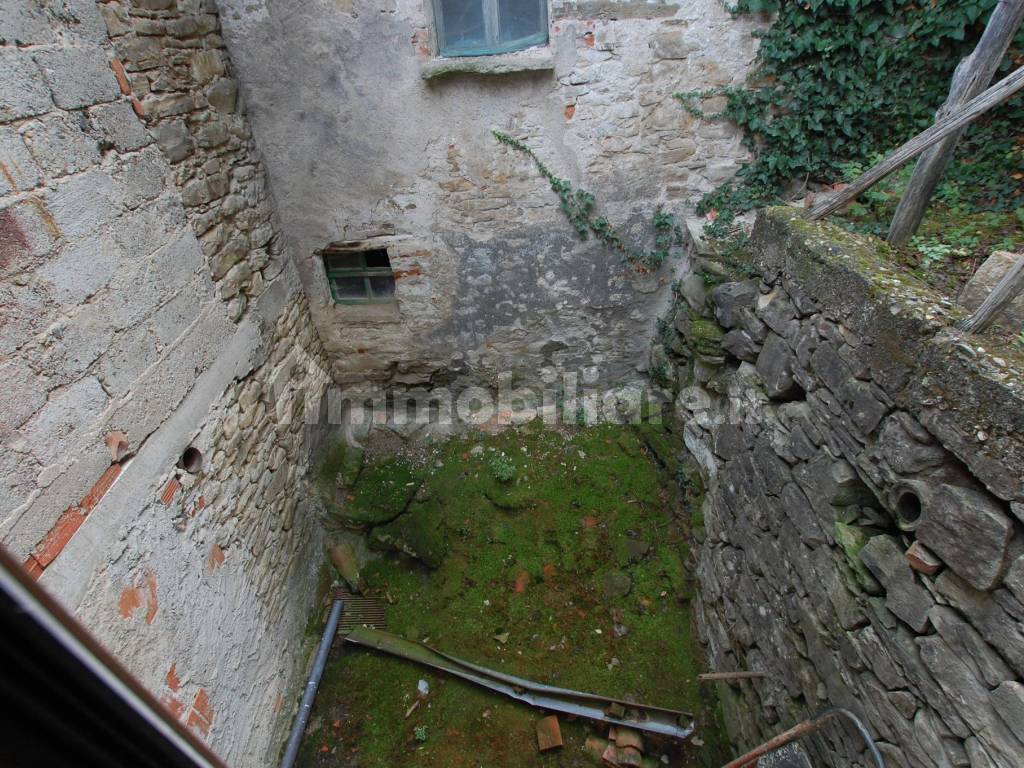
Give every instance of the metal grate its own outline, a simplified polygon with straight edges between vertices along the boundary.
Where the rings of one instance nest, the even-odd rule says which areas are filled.
[[[332,590],[334,599],[341,599],[345,602],[338,628],[338,635],[346,636],[355,628],[363,625],[376,629],[386,629],[386,607],[383,602],[375,598],[354,594],[343,588],[337,587]]]

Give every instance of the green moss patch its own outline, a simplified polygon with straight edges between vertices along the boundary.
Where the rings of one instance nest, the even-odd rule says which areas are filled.
[[[724,761],[724,741],[718,726],[713,690],[697,688],[696,674],[704,669],[688,606],[693,587],[685,531],[691,512],[674,478],[650,455],[645,438],[629,427],[594,427],[569,435],[527,427],[493,436],[476,435],[446,443],[424,463],[425,488],[411,508],[387,528],[418,519],[444,538],[447,555],[431,570],[406,557],[389,553],[366,566],[368,591],[388,602],[388,630],[464,659],[540,682],[694,712],[703,747],[647,737],[648,754],[668,757],[671,766],[717,765]],[[588,721],[560,717],[565,748],[541,755],[536,748],[535,723],[545,713],[406,661],[345,645],[330,659],[303,749],[300,765],[402,768],[406,766],[592,766],[582,746],[589,735],[606,736],[607,728]],[[514,478],[503,482],[494,476],[493,458],[502,454],[514,468]],[[357,486],[366,489],[375,469],[367,466]],[[418,681],[428,682],[430,695],[418,699]],[[494,503],[514,495],[514,506]]]

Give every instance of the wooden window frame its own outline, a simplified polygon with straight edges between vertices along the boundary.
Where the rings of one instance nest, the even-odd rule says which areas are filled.
[[[431,0],[435,24],[437,55],[448,58],[495,55],[513,52],[548,43],[550,18],[548,7],[548,0],[533,0],[539,4],[541,15],[541,30],[534,34],[517,40],[501,43],[498,39],[500,24],[498,0],[473,0],[482,4],[486,41],[481,47],[467,50],[453,50],[446,45],[443,12],[440,0]]]
[[[358,249],[329,247],[323,250],[320,255],[331,298],[335,304],[350,306],[393,304],[397,302],[394,292],[388,297],[375,296],[371,288],[370,277],[387,277],[396,283],[393,267],[366,267],[366,253],[382,252],[386,255],[390,264],[391,255],[387,248],[368,248]],[[335,289],[334,278],[354,278],[355,276],[363,278],[365,297],[360,298],[346,297],[339,297]],[[361,260],[361,266],[341,268],[329,266],[329,257],[342,255],[347,256],[358,256]]]

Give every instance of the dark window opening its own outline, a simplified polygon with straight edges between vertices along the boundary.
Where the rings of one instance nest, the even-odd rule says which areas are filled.
[[[395,277],[390,264],[386,249],[379,249],[360,251],[328,250],[323,253],[324,266],[332,298],[337,304],[357,304],[394,301],[395,291]]]
[[[474,56],[504,53],[546,43],[548,39],[547,26],[547,0],[433,0],[439,51],[442,56]]]

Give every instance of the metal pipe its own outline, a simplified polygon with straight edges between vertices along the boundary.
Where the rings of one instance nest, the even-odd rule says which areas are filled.
[[[840,708],[834,708],[821,713],[815,718],[803,721],[727,764],[722,768],[745,768],[753,764],[761,757],[782,747],[808,734],[819,730],[832,718],[841,715],[849,719],[862,737],[878,768],[885,768],[885,763],[870,734],[860,720],[850,711]]]
[[[310,716],[315,697],[326,663],[344,605],[344,600],[336,599],[333,604],[301,702],[279,768],[291,768],[296,760],[303,735]]]

